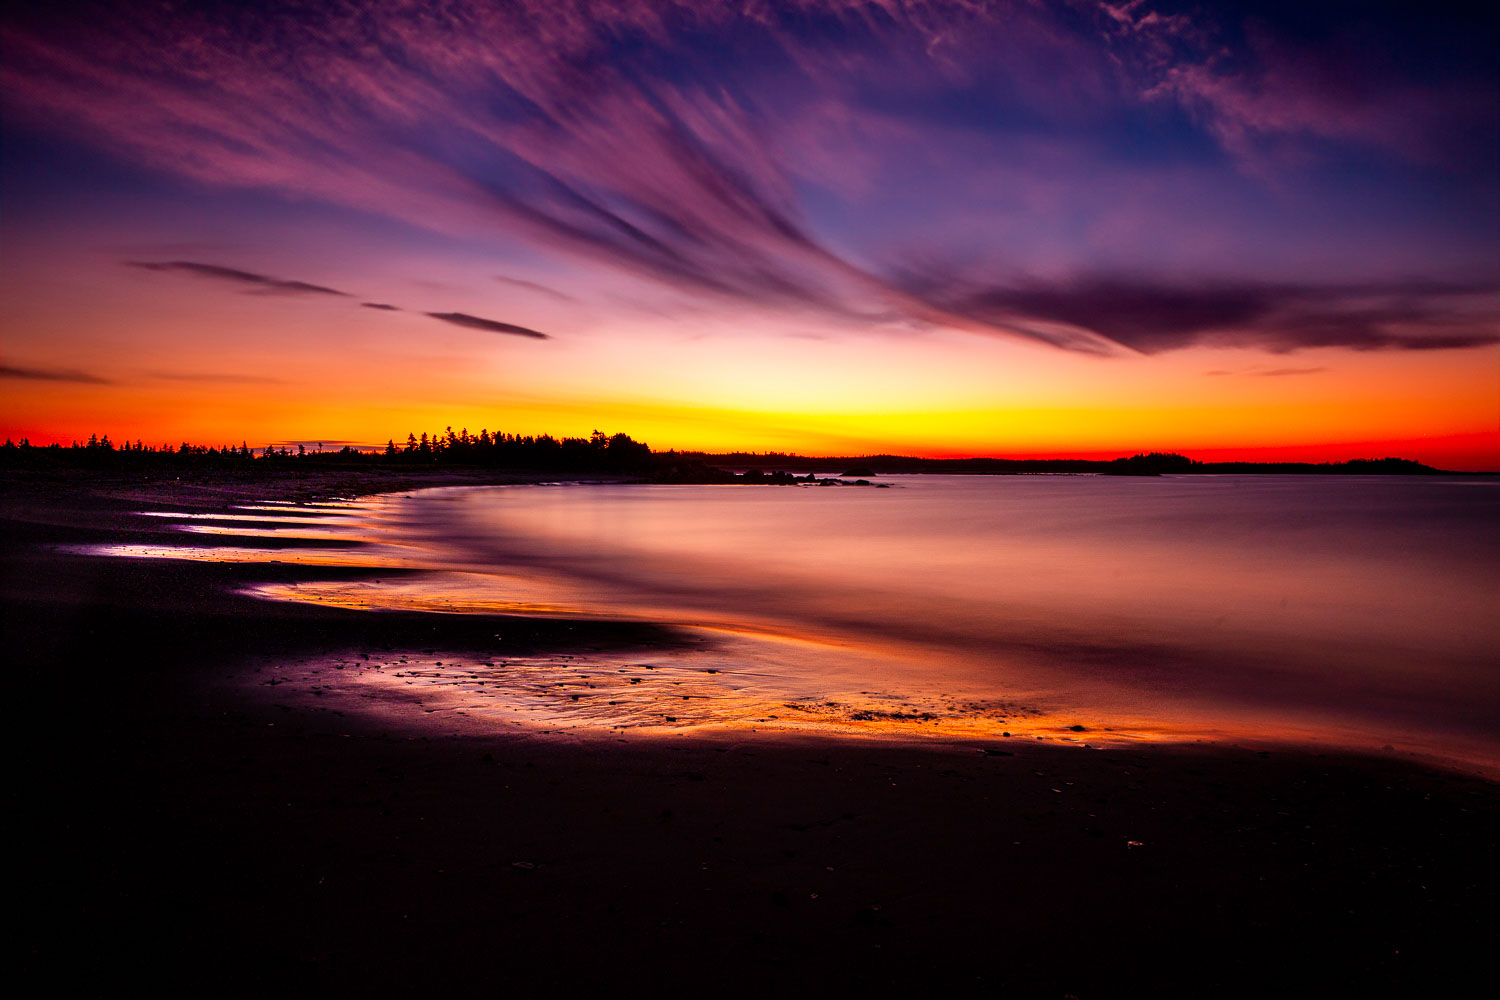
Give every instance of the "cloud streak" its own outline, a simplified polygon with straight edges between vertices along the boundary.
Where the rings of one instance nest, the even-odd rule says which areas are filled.
[[[254,385],[283,384],[284,380],[274,377],[225,373],[179,372],[158,372],[150,372],[151,378],[168,381],[233,385],[237,384]]]
[[[577,301],[574,297],[550,287],[534,282],[496,274],[493,279],[503,284],[545,296],[559,302],[572,302]]]
[[[431,312],[424,314],[432,318],[456,326],[488,332],[545,340],[550,338],[548,334],[517,325],[456,312],[442,313]]]
[[[306,294],[348,297],[346,293],[324,286],[301,281],[279,279],[260,274],[213,264],[187,261],[154,262],[136,261],[127,261],[128,266],[159,272],[173,272],[246,286],[251,290],[269,294],[284,294],[297,295]]]
[[[103,385],[114,384],[112,380],[75,369],[53,369],[0,365],[0,378],[37,381],[61,382],[82,384]]]
[[[997,326],[1060,324],[1146,355],[1198,345],[1255,347],[1282,354],[1304,348],[1342,347],[1357,350],[1423,350],[1477,347],[1500,342],[1500,285],[1399,282],[1376,285],[1328,285],[1221,281],[1170,284],[1150,279],[1096,276],[1049,283],[1037,282],[972,290],[948,301],[947,306],[956,315],[970,315]]]
[[[185,261],[155,262],[128,261],[128,265],[153,271],[184,273],[193,276],[248,286],[252,289],[270,293],[327,295],[348,298],[348,294],[334,289],[301,281],[279,279],[256,273],[212,264]],[[488,332],[542,340],[551,339],[549,335],[527,327],[457,312],[425,312],[426,316],[456,326]],[[201,381],[254,381],[225,376],[158,375],[162,378]],[[401,307],[385,303],[361,302],[360,307],[379,311],[402,312]]]
[[[1267,369],[1256,367],[1239,371],[1225,370],[1211,370],[1204,373],[1205,376],[1231,376],[1238,375],[1258,377],[1281,377],[1319,374],[1331,370],[1325,366],[1315,366],[1313,367],[1287,367],[1271,369]]]

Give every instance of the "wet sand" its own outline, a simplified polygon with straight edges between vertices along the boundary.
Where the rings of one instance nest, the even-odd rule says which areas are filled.
[[[232,503],[414,488],[425,480],[331,474],[290,480],[170,481],[8,474],[0,500],[4,632],[16,729],[10,814],[25,846],[16,856],[23,967],[53,983],[115,993],[124,983],[220,990],[557,994],[582,986],[669,994],[845,993],[881,985],[1027,996],[1220,995],[1323,989],[1430,993],[1487,969],[1496,938],[1497,785],[1476,774],[1396,759],[1203,745],[1087,749],[1026,742],[834,740],[761,733],[575,738],[347,711],[309,690],[282,693],[254,682],[277,664],[358,651],[482,650],[520,656],[671,648],[682,636],[650,625],[361,611],[250,599],[233,588],[368,572],[303,566],[110,559],[58,552],[59,544],[180,543],[182,535],[134,514],[142,509],[222,510]]]

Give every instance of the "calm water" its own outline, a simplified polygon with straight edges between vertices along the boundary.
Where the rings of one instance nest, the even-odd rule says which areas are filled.
[[[1164,738],[1294,739],[1431,753],[1494,764],[1500,751],[1500,481],[1337,477],[888,477],[893,489],[651,486],[540,486],[438,489],[375,499],[294,529],[303,536],[352,537],[373,543],[358,550],[303,558],[396,565],[425,571],[396,581],[264,587],[264,596],[358,606],[620,617],[690,626],[702,647],[642,663],[639,657],[454,664],[403,659],[403,679],[442,687],[446,708],[479,715],[533,712],[547,725],[886,725],[953,734],[1089,739]]]

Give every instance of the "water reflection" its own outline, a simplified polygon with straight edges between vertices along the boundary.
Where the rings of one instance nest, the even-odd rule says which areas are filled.
[[[451,488],[374,499],[313,510],[269,504],[241,508],[252,513],[181,521],[221,537],[353,542],[349,551],[204,547],[196,558],[292,561],[421,570],[398,580],[261,585],[259,596],[353,608],[637,619],[706,630],[716,652],[682,652],[686,704],[668,711],[641,699],[651,686],[613,683],[626,666],[601,660],[586,669],[595,689],[568,690],[557,663],[508,661],[503,666],[429,667],[405,676],[369,671],[364,686],[420,688],[456,713],[531,718],[536,724],[611,727],[747,725],[995,736],[1004,731],[1078,740],[1069,726],[1083,724],[1091,737],[1321,739],[1338,745],[1392,746],[1492,762],[1500,758],[1493,722],[1499,708],[1500,494],[1493,481],[1334,477],[1194,477],[1136,480],[1089,477],[931,477],[893,477],[899,488],[883,491],[631,486]],[[957,706],[1012,705],[1002,720]],[[163,554],[163,547],[116,547],[117,554]]]

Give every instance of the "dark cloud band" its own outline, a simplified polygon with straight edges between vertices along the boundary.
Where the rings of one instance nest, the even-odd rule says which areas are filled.
[[[1336,347],[1358,350],[1424,350],[1478,347],[1500,342],[1500,285],[1397,282],[1381,285],[1306,285],[1244,282],[1163,283],[1149,279],[1087,277],[1069,281],[1008,285],[957,294],[927,286],[922,291],[952,313],[1001,328],[1058,322],[1137,352],[1151,354],[1198,345],[1259,347],[1277,353],[1305,348]],[[1259,374],[1307,374],[1308,369],[1279,369]]]
[[[489,332],[538,339],[550,339],[547,334],[521,326],[456,312],[443,313],[429,312],[426,316],[457,326]]]
[[[102,385],[113,384],[112,380],[81,371],[69,369],[44,369],[4,365],[0,365],[0,378]]]
[[[130,266],[161,272],[177,272],[210,279],[232,282],[248,286],[267,293],[292,294],[311,294],[347,297],[346,293],[324,286],[301,281],[279,279],[257,273],[205,263],[186,261],[155,262],[129,261]]]

